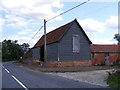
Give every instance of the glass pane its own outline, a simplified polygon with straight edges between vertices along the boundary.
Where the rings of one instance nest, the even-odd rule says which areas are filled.
[[[79,37],[78,35],[74,35],[73,38],[73,52],[79,52],[80,48]]]

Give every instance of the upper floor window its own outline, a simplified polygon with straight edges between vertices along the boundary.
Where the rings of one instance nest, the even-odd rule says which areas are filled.
[[[73,52],[78,53],[79,53],[80,49],[80,39],[79,35],[73,35]]]

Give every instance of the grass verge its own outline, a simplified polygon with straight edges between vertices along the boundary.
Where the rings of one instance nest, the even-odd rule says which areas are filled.
[[[108,76],[107,81],[108,84],[110,88],[115,88],[120,89],[120,72],[114,72],[116,73],[112,73],[112,74]]]
[[[1,62],[0,60],[1,63],[6,62],[17,61],[19,60],[2,60]]]

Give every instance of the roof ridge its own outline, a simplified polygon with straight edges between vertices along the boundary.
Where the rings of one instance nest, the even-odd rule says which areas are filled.
[[[46,34],[48,34],[55,31],[56,30],[69,24],[74,22],[75,20],[74,18],[74,20],[68,23],[62,25],[57,28],[56,28],[51,31]],[[44,35],[43,34],[43,36],[44,36]]]
[[[51,38],[49,38],[49,40],[47,40],[47,44],[49,44],[49,43],[53,43],[53,42],[59,41],[62,35],[63,36],[63,34],[68,30],[69,27],[71,26],[73,22],[77,19],[72,20],[72,21],[66,24],[62,25],[61,26],[47,33],[46,35],[46,38],[47,38],[51,36]],[[44,45],[44,43],[43,42],[45,42],[43,41],[44,40],[44,35],[42,35],[42,37],[38,40],[38,42],[34,45],[34,47],[33,47],[34,48],[34,47],[38,47]],[[58,36],[55,35],[54,34],[58,34]],[[54,40],[51,40],[54,39]],[[51,38],[53,38],[51,39]],[[53,35],[52,34],[53,34]],[[57,37],[57,38],[56,38]]]

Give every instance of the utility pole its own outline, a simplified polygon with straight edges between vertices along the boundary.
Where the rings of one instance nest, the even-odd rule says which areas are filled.
[[[47,55],[46,42],[46,20],[44,18],[44,58],[45,66],[47,62],[46,63],[47,59]]]

